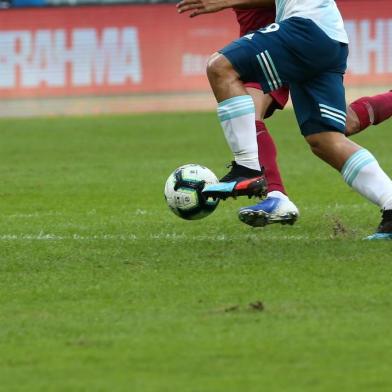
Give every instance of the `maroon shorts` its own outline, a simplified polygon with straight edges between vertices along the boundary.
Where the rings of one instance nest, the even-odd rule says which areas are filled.
[[[250,32],[275,22],[275,6],[269,7],[263,7],[252,9],[234,9],[240,28],[240,37]],[[265,117],[266,118],[270,117],[276,109],[282,110],[287,103],[289,95],[289,88],[283,87],[280,89],[269,93],[274,101],[267,110]],[[262,90],[259,83],[246,83],[245,86]]]
[[[271,92],[269,94],[273,99],[273,101],[268,108],[264,117],[265,118],[271,117],[275,110],[281,110],[284,108],[288,101],[289,95],[289,90],[287,87],[283,87],[279,89]],[[262,90],[260,83],[254,83],[248,82],[250,83],[245,83],[245,87],[248,87]]]

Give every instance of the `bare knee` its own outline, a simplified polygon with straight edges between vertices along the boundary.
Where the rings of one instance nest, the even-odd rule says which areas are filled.
[[[219,53],[215,53],[211,55],[207,63],[207,75],[210,82],[224,78],[226,81],[228,77],[232,79],[236,78],[236,73],[233,68],[231,64],[226,57]]]
[[[234,69],[232,65],[226,57],[218,53],[214,53],[210,58],[207,64],[207,75],[212,89],[216,99],[219,102],[233,97],[247,94],[244,86],[239,77],[239,74]]]

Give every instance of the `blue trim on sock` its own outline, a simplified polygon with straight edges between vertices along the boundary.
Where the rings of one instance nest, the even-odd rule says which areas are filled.
[[[377,161],[374,157],[369,151],[365,149],[361,149],[354,153],[345,163],[341,171],[342,176],[348,185],[351,186],[357,177],[360,171],[366,166]]]
[[[249,107],[239,110],[237,110],[227,113],[219,115],[218,115],[221,122],[229,120],[235,118],[240,117],[244,115],[255,113],[255,111],[254,107]]]
[[[250,95],[244,95],[243,96],[239,96],[227,99],[228,100],[223,101],[218,104],[218,116],[221,122],[225,121],[245,115],[255,113],[255,109],[253,101]]]
[[[224,106],[228,104],[235,103],[237,103],[241,101],[249,101],[253,103],[253,101],[250,95],[241,95],[243,96],[238,96],[227,99],[218,103],[218,107]]]
[[[372,156],[372,158],[369,158],[364,161],[360,162],[355,168],[350,176],[346,180],[347,183],[351,186],[352,186],[352,184],[358,175],[361,170],[366,166],[371,163],[375,162],[375,160]]]
[[[344,176],[345,171],[347,170],[352,161],[358,157],[359,155],[366,154],[368,151],[365,149],[361,149],[357,151],[348,158],[343,167],[341,170],[341,174]]]

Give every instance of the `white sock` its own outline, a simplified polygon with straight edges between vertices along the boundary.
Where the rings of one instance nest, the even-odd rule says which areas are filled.
[[[366,198],[383,209],[387,210],[392,209],[392,181],[381,168],[373,155],[365,149],[361,149],[354,153],[345,163],[341,172],[346,183]]]
[[[285,200],[289,200],[288,196],[283,193],[279,191],[270,191],[272,192],[268,192],[267,197],[272,197],[281,199]]]
[[[221,102],[218,105],[218,116],[227,141],[233,153],[235,161],[240,165],[256,170],[260,170],[260,166],[258,156],[258,148],[256,135],[255,118],[255,110],[253,101],[250,95],[244,95],[231,98]]]

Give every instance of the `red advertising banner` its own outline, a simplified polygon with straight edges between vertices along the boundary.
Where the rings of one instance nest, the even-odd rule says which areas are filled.
[[[209,87],[205,74],[205,65],[209,55],[238,36],[238,27],[232,10],[190,19],[184,15],[178,15],[174,5],[124,6],[113,6],[8,10],[0,11],[0,98],[67,96],[208,91]],[[347,78],[347,84],[391,84],[392,76],[392,4],[391,0],[347,1],[340,0],[339,4],[345,19],[347,29],[351,39],[349,72]]]
[[[383,85],[392,87],[392,1],[388,0],[341,0],[337,2],[343,16],[350,41],[350,49],[349,62],[347,76],[345,80],[346,85]]]
[[[171,5],[91,7],[9,10],[0,13],[0,97],[57,96],[88,94],[119,94],[143,92],[198,91],[209,89],[205,74],[205,63],[209,55],[234,38],[237,34],[234,13],[230,11],[191,20],[187,17],[178,15],[175,6]]]

